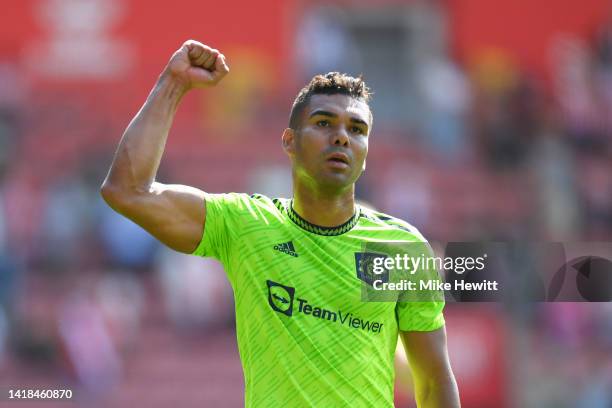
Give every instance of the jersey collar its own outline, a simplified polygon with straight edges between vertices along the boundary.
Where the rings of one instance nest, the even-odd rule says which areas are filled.
[[[360,209],[358,205],[356,205],[356,210],[352,217],[347,221],[339,226],[331,227],[320,226],[309,222],[300,216],[293,208],[293,200],[291,199],[288,204],[287,213],[288,216],[292,222],[301,228],[307,231],[318,235],[329,236],[334,236],[343,234],[351,230],[357,223],[360,216]]]

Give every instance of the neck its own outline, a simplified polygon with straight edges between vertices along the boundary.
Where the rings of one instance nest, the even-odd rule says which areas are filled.
[[[318,189],[314,189],[299,183],[294,183],[294,189],[293,208],[304,219],[313,224],[325,227],[333,227],[338,226],[348,221],[355,213],[354,185],[352,185],[344,191],[331,193],[324,192]]]

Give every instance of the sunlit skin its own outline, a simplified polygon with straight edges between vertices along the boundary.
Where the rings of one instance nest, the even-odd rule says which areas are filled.
[[[337,226],[347,221],[355,213],[354,194],[355,183],[365,168],[371,124],[371,111],[364,101],[342,94],[316,94],[311,97],[308,106],[304,109],[298,130],[286,129],[282,135],[283,146],[292,163],[292,170],[294,201],[294,208],[302,217],[315,224],[325,226]]]

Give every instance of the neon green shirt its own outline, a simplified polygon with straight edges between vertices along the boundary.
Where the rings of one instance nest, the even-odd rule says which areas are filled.
[[[250,407],[393,407],[394,357],[399,331],[432,331],[444,326],[443,302],[362,302],[362,283],[358,271],[359,258],[364,242],[397,241],[420,242],[424,240],[417,230],[403,221],[361,208],[346,224],[333,228],[319,227],[303,219],[292,209],[291,200],[231,193],[206,195],[206,219],[204,235],[193,255],[214,257],[222,262],[234,290],[238,345],[245,378],[245,406]]]

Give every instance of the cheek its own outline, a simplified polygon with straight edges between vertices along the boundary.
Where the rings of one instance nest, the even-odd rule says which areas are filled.
[[[315,154],[321,150],[324,144],[326,136],[321,132],[305,130],[297,141],[296,147],[304,154],[309,155]]]
[[[312,161],[317,152],[316,142],[305,135],[302,135],[301,139],[296,141],[295,149],[295,153],[296,159],[302,163],[302,164],[306,164]]]
[[[357,154],[358,153],[360,157],[364,157],[367,155],[368,151],[368,140],[369,139],[365,138],[362,140],[355,144],[355,149]]]

